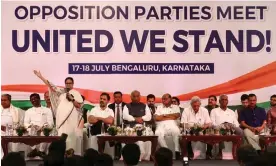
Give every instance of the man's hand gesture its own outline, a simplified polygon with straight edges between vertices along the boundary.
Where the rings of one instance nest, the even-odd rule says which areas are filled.
[[[40,72],[41,71],[34,70],[34,73],[37,77],[42,78],[42,76]]]

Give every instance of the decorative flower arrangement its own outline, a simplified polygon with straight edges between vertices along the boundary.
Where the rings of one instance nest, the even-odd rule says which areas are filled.
[[[124,129],[125,134],[128,136],[133,135],[133,133],[135,130],[133,128],[127,127]]]
[[[49,136],[51,132],[53,129],[52,127],[46,126],[44,127],[43,127],[42,131],[44,135],[45,136]]]
[[[22,125],[18,125],[15,130],[16,130],[17,135],[19,136],[23,136],[23,134],[27,132],[27,131],[26,127]]]
[[[227,135],[230,131],[230,129],[225,125],[221,125],[219,131],[220,135]]]
[[[134,129],[136,132],[137,136],[142,136],[143,134],[144,129],[145,131],[145,127],[142,125],[136,125],[134,128]]]
[[[191,133],[195,135],[203,135],[203,128],[200,124],[196,124],[192,127],[191,128]]]
[[[108,127],[107,131],[109,135],[113,136],[117,135],[118,129],[116,126],[112,126]]]
[[[117,129],[117,134],[121,135],[122,133],[122,128],[120,127],[115,128]]]

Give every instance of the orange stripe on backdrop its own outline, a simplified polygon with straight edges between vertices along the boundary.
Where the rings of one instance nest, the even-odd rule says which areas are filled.
[[[276,85],[276,61],[273,62],[253,71],[247,74],[241,76],[237,78],[221,84],[201,90],[177,96],[179,97],[181,101],[185,101],[190,99],[194,96],[198,96],[202,98],[208,98],[208,96],[212,94],[217,96],[223,94],[231,94],[258,89],[270,86]]]
[[[183,101],[190,100],[191,97],[196,95],[202,98],[206,98],[210,95],[230,94],[262,88],[274,85],[276,85],[276,61],[260,68],[249,73],[232,80],[228,81],[228,82],[211,87],[194,92],[189,93],[187,94],[179,95],[180,100]],[[30,92],[43,93],[49,89],[44,85],[31,85],[27,84],[22,85],[4,85],[1,87],[2,91]],[[98,103],[101,92],[99,91],[83,89],[76,88],[81,94],[85,96],[86,99],[93,103]],[[130,94],[124,94],[123,99],[126,102],[130,102]],[[146,101],[146,97],[144,96],[141,98],[143,103]],[[160,96],[156,102],[161,102]],[[113,93],[109,92],[112,97]]]
[[[48,90],[47,86],[43,85],[31,84],[19,84],[15,85],[5,85],[1,86],[1,90],[4,91],[22,92],[39,93],[44,93]],[[85,96],[86,100],[87,100],[93,103],[99,103],[100,94],[103,92],[93,90],[89,90],[85,89],[75,88],[77,90],[83,95]],[[130,95],[128,94],[124,94],[123,99],[126,102],[130,102]],[[111,101],[109,102],[113,102],[113,97],[112,99],[113,93],[114,92],[106,92],[109,93],[111,97]],[[142,96],[141,99],[142,102],[146,102],[146,96]],[[161,99],[159,98],[158,97],[157,102],[161,102]]]

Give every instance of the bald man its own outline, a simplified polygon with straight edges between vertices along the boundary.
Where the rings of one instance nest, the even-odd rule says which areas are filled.
[[[131,126],[129,127],[133,127],[137,124],[142,124],[151,120],[152,117],[151,112],[149,108],[146,104],[140,102],[140,92],[136,90],[131,93],[131,98],[132,102],[128,104],[125,105],[123,111],[123,119],[125,122],[125,124],[129,124]],[[140,160],[149,160],[150,156],[150,150],[151,144],[147,142],[138,141],[137,144],[139,145],[141,153],[140,158]]]
[[[180,158],[180,154],[179,141],[180,130],[177,124],[177,120],[180,116],[180,108],[176,105],[172,105],[172,98],[170,94],[164,94],[162,97],[162,105],[158,106],[156,111],[154,115],[154,118],[157,126],[155,134],[156,135],[158,136],[158,141],[161,147],[168,147],[166,142],[164,138],[166,136],[172,136],[175,146],[175,158],[178,160]]]

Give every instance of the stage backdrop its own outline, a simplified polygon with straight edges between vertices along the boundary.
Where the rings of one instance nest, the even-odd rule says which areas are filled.
[[[240,96],[244,93],[255,93],[258,97],[258,103],[267,103],[271,95],[276,93],[276,57],[275,52],[276,24],[275,20],[276,10],[276,2],[119,2],[13,2],[3,1],[2,6],[2,93],[11,93],[14,101],[27,100],[32,92],[44,93],[47,89],[40,80],[33,74],[33,70],[39,70],[49,80],[59,86],[63,86],[65,77],[72,76],[75,80],[75,86],[91,103],[98,103],[100,92],[107,92],[122,91],[126,102],[130,101],[129,95],[132,90],[140,90],[145,102],[145,96],[151,93],[157,96],[157,103],[165,92],[180,98],[182,104],[186,104],[192,96],[200,96],[206,105],[206,98],[211,94],[215,95],[228,94],[230,105],[240,104]]]

